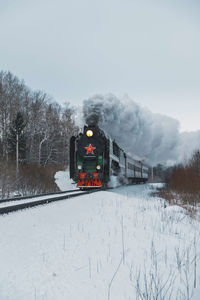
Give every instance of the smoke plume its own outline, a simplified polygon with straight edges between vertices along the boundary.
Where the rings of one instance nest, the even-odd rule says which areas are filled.
[[[192,152],[192,146],[187,144],[191,142],[192,137],[185,138],[184,134],[180,134],[178,121],[168,116],[153,113],[147,109],[140,106],[127,96],[119,98],[111,94],[107,95],[97,95],[84,101],[83,106],[83,111],[84,119],[87,124],[97,124],[114,139],[116,140],[120,147],[128,153],[141,159],[145,159],[149,163],[154,164],[161,163],[170,164],[178,161],[184,157],[184,146],[188,145],[187,151]]]

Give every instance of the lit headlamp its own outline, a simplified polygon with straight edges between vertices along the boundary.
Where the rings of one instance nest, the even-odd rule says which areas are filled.
[[[93,131],[91,130],[87,130],[86,134],[88,138],[89,137],[92,137],[93,135]]]

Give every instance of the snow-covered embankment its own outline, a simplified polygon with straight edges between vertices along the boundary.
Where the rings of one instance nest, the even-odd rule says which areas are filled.
[[[135,186],[123,187],[109,191],[104,191],[81,197],[0,217],[0,267],[0,300],[53,300],[57,299],[62,300],[98,300],[171,299],[189,299],[198,300],[200,293],[200,269],[199,265],[200,251],[200,224],[189,217],[183,209],[175,206],[167,206],[164,200],[150,196],[152,189],[150,185],[139,185]]]

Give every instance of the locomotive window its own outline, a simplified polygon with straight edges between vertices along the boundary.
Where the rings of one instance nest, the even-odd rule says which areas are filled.
[[[113,153],[115,156],[120,157],[120,149],[118,145],[113,141]]]
[[[113,171],[113,175],[117,175],[116,176],[120,173],[120,167],[118,163],[116,161],[112,160],[111,167]]]

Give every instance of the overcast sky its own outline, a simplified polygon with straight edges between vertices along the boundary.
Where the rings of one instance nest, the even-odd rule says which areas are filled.
[[[166,114],[181,121],[181,130],[195,130],[200,129],[200,123],[199,119],[200,107],[200,0],[194,0],[101,0],[33,0],[0,0],[0,70],[9,70],[23,80],[33,89],[42,89],[54,97],[56,101],[63,103],[67,101],[79,103],[93,95],[111,93],[120,96],[127,94],[140,105],[148,107],[151,111]]]

